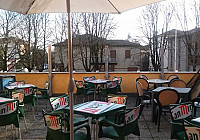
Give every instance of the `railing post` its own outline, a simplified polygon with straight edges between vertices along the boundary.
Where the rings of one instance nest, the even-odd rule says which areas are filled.
[[[51,59],[52,61],[51,56],[51,45],[49,45],[48,48],[48,77],[49,81],[48,79],[49,89],[49,96],[52,96],[52,63]]]

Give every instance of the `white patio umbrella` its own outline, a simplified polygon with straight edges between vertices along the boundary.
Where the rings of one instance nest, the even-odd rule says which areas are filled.
[[[68,57],[69,77],[68,90],[70,97],[69,95],[70,101],[70,124],[73,124],[73,95],[74,85],[72,71],[73,71],[72,64],[72,50],[70,20],[70,12],[74,12],[103,13],[116,13],[118,14],[125,11],[142,6],[153,3],[158,2],[163,0],[70,0],[18,0],[0,0],[0,9],[2,9],[17,12],[23,14],[44,13],[56,13],[67,12],[68,14]],[[71,131],[70,134],[70,139],[73,140],[73,131]],[[73,130],[73,125],[70,125],[70,130]]]

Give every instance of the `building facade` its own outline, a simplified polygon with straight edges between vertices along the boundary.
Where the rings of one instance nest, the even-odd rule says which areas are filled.
[[[91,62],[92,67],[93,66],[98,63],[98,65],[101,65],[101,68],[97,71],[105,71],[105,58],[106,60],[105,52],[105,46],[108,46],[108,63],[109,71],[135,71],[140,70],[141,64],[141,50],[142,46],[138,43],[137,42],[133,43],[128,41],[129,40],[103,40],[102,48],[103,50],[103,54],[101,59],[101,55],[98,55],[98,60],[96,61]],[[67,71],[67,41],[65,41],[55,44],[54,43],[55,48],[53,53],[54,61],[55,59],[55,64],[57,67],[57,71]],[[73,64],[75,72],[76,71],[86,71],[83,65],[82,58],[83,58],[83,54],[85,54],[86,49],[84,50],[80,48],[80,42],[78,47],[77,43],[78,45],[77,41],[74,41],[75,40],[77,39],[73,39]],[[82,38],[86,39],[86,35],[82,35],[81,39]],[[84,39],[82,39],[82,42],[84,42]],[[95,60],[97,59],[95,58],[91,58]],[[89,50],[87,53],[90,54]],[[84,46],[84,43],[81,44]],[[87,43],[85,43],[85,44],[89,44]],[[92,70],[95,71],[95,70],[96,69]]]

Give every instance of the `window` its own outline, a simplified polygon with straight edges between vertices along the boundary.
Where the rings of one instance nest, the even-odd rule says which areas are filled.
[[[125,58],[131,58],[131,54],[130,56],[131,52],[130,50],[125,50]]]
[[[110,58],[116,58],[116,50],[110,50]]]

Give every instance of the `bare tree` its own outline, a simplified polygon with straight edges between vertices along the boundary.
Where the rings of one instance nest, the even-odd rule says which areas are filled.
[[[14,62],[15,50],[15,46],[14,48],[16,38],[12,37],[13,36],[14,36],[15,31],[20,25],[21,20],[19,14],[8,11],[1,11],[0,18],[0,35],[1,39],[0,42],[0,51],[1,53],[0,58],[0,62],[2,67],[0,68],[4,71],[6,71],[12,69],[15,64]],[[8,65],[8,60],[11,63],[9,64]]]
[[[54,32],[53,36],[55,39],[54,43],[58,44],[60,45],[56,45],[55,48],[57,53],[55,54],[57,55],[60,62],[60,64],[61,65],[57,66],[60,70],[58,71],[65,71],[66,68],[67,70],[67,65],[64,64],[66,64],[65,62],[67,58],[67,40],[66,42],[67,36],[67,18],[66,14],[57,14],[59,15],[55,15],[54,24]],[[59,43],[62,42],[64,43]]]
[[[200,34],[200,27],[199,29],[200,23],[200,2],[197,0],[190,1],[190,5],[192,2],[192,6],[188,6],[188,3],[185,2],[188,2],[184,0],[180,3],[177,4],[181,6],[180,7],[179,12],[176,12],[177,19],[179,20],[179,24],[180,24],[183,31],[182,37],[182,41],[183,41],[187,49],[188,63],[189,67],[192,67],[192,70],[195,71],[198,64],[200,64],[199,57],[200,59],[200,40],[199,42]],[[190,30],[191,23],[193,23],[195,27],[194,28],[193,30]],[[174,7],[175,9],[175,6]],[[188,8],[189,7],[191,8]]]
[[[78,43],[73,44],[77,44],[77,48],[81,50],[81,54],[80,52],[82,64],[85,70],[88,71],[93,71],[100,70],[102,66],[103,62],[103,57],[105,44],[105,40],[113,31],[116,27],[116,24],[114,24],[113,19],[109,14],[92,13],[92,14],[83,13],[78,15],[79,20],[80,21],[74,20],[73,25],[74,36],[79,37]],[[81,34],[85,34],[85,36],[78,36]]]
[[[147,41],[146,43],[149,45],[150,50],[150,54],[151,62],[155,71],[161,70],[161,47],[163,48],[164,52],[165,52],[167,45],[167,36],[169,27],[173,12],[172,7],[171,9],[169,5],[165,6],[157,3],[148,6],[143,10],[142,15],[140,19],[140,25],[141,25],[140,29],[144,35]]]

